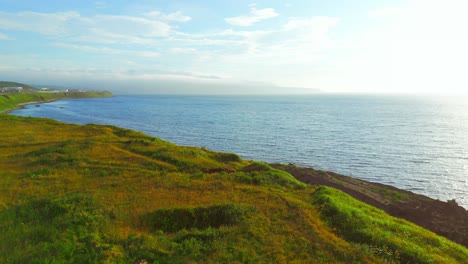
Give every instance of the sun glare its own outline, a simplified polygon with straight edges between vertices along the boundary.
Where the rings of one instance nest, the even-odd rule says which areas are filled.
[[[466,1],[451,0],[447,1],[417,1],[411,1],[411,7],[399,14],[393,22],[395,23],[391,45],[391,63],[392,85],[403,91],[409,91],[413,93],[434,94],[467,94],[468,86],[465,70],[468,65],[468,36],[464,27],[468,23],[468,19],[462,12],[467,9],[468,5]]]
[[[391,76],[392,85],[399,88],[402,92],[411,91],[412,93],[433,94],[466,94],[468,87],[465,70],[468,65],[468,53],[466,49],[468,45],[468,41],[444,40],[408,40],[404,41],[394,41],[392,47],[392,59]]]

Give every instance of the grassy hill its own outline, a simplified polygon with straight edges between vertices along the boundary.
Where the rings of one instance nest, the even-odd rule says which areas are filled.
[[[20,83],[7,81],[0,81],[0,88],[7,87],[23,87],[23,91],[28,92],[36,91],[38,89],[32,86]]]
[[[143,259],[151,263],[287,263],[468,263],[468,249],[404,220],[392,217],[333,188],[303,184],[286,172],[260,162],[242,160],[236,154],[215,152],[202,148],[178,146],[134,131],[110,126],[63,124],[54,120],[11,116],[0,113],[0,231],[0,263],[132,263]]]

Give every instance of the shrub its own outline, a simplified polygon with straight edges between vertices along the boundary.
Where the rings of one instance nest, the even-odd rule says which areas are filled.
[[[4,211],[0,213],[0,229],[3,235],[0,241],[0,256],[8,256],[7,262],[16,263],[101,263],[110,258],[108,252],[112,247],[107,243],[107,239],[103,234],[108,217],[97,206],[93,198],[80,194],[70,194],[60,199],[35,199]]]
[[[146,260],[150,263],[158,263],[157,260],[168,258],[168,253],[162,250],[161,249],[160,241],[154,237],[149,235],[144,235],[138,236],[131,234],[126,240],[122,241],[122,244],[128,259],[128,263],[138,263],[134,261],[142,260]]]
[[[253,162],[241,169],[241,171],[246,172],[259,172],[270,171],[274,169],[267,164],[259,162]]]
[[[272,168],[268,164],[259,162],[253,162],[240,170],[241,172],[236,174],[236,179],[241,182],[250,183],[259,185],[274,186],[272,185],[294,188],[302,188],[306,186],[304,183],[300,182],[296,179],[290,174],[284,171]]]
[[[237,155],[233,153],[224,153],[218,152],[213,155],[213,158],[218,161],[223,163],[232,162],[240,162],[241,160],[241,158]]]
[[[239,224],[243,222],[248,213],[254,211],[254,207],[237,204],[228,203],[228,204],[213,205],[205,207],[204,206],[184,208],[177,208],[159,209],[149,214],[145,215],[142,219],[144,224],[155,230],[162,230],[168,232],[173,232],[185,229],[198,228],[196,229],[217,228],[223,225],[227,226]]]

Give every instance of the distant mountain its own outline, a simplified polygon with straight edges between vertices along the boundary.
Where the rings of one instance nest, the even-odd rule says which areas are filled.
[[[23,91],[34,91],[38,89],[34,87],[26,84],[16,82],[4,81],[0,81],[0,88],[7,87],[23,87]]]

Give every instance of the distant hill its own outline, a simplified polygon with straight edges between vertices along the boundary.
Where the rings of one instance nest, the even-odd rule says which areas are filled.
[[[23,91],[34,91],[38,89],[36,88],[26,84],[15,82],[4,81],[0,81],[0,88],[7,87],[23,87]]]

